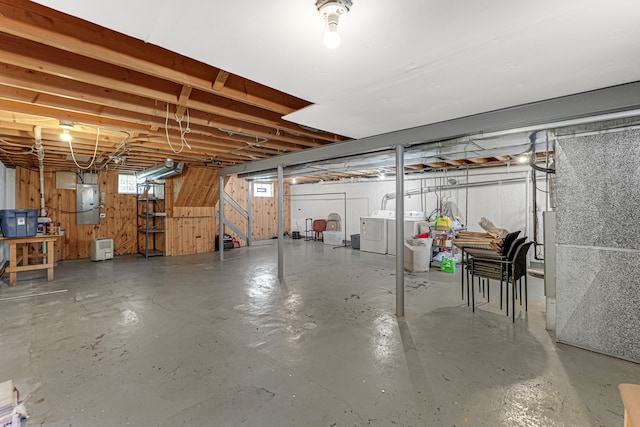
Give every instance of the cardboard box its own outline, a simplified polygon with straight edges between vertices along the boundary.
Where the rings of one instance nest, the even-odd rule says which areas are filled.
[[[344,241],[343,238],[344,240],[343,232],[337,231],[324,231],[323,234],[324,240],[323,240],[325,244],[333,245],[340,246],[338,245],[343,245]]]

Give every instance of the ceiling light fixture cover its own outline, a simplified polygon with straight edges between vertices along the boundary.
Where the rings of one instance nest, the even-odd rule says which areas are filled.
[[[325,21],[325,30],[324,43],[327,48],[333,49],[339,46],[341,40],[338,30],[339,21],[341,16],[345,16],[352,6],[352,0],[316,0],[316,6],[321,16]]]
[[[72,136],[69,132],[69,130],[65,128],[61,134],[60,135],[61,140],[66,141],[64,142],[69,142],[72,140]]]

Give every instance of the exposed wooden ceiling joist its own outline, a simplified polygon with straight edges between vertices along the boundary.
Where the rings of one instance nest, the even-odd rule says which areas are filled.
[[[169,157],[226,166],[344,140],[341,136],[302,127],[282,119],[283,115],[308,106],[308,102],[180,55],[25,0],[0,0],[0,99],[0,133],[12,138],[34,138],[33,126],[57,128],[59,119],[104,129],[98,140],[98,151],[113,154],[126,134],[131,135],[120,152],[126,152],[127,164],[119,167],[128,168],[134,165],[144,168]],[[50,149],[52,155],[45,158],[46,167],[74,167],[72,162],[66,163],[67,145],[55,145],[56,131],[46,130],[45,150]],[[83,155],[94,151],[96,135],[85,126],[76,126],[72,131],[74,149]],[[34,163],[25,154],[8,151],[3,153],[7,165]],[[107,135],[106,128],[123,131],[120,138]],[[185,136],[188,146],[182,143],[181,136]]]
[[[31,152],[34,126],[42,126],[47,169],[73,169],[76,165],[67,159],[70,153],[69,145],[59,140],[59,119],[79,124],[71,131],[73,152],[80,157],[92,157],[97,143],[102,165],[109,161],[109,167],[124,170],[140,169],[162,162],[167,156],[202,167],[226,167],[253,160],[343,141],[342,136],[302,127],[283,119],[284,115],[309,106],[308,102],[230,73],[45,7],[27,0],[0,0],[0,132],[7,143],[1,144],[0,160],[7,165],[37,166],[37,160]],[[406,166],[407,171],[487,165],[510,161],[509,156],[461,160],[445,160],[441,162]],[[317,176],[313,180],[374,176],[383,171],[394,173],[392,168],[365,171],[329,173]],[[189,146],[181,143],[183,135]]]

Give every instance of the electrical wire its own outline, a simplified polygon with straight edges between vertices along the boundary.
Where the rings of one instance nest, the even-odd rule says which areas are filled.
[[[98,127],[97,132],[96,141],[94,149],[93,157],[89,165],[85,167],[81,166],[80,166],[75,157],[71,140],[68,142],[72,157],[73,160],[75,164],[79,169],[86,170],[90,169],[93,165],[95,161],[97,156],[97,152],[99,141],[100,134],[100,130]]]
[[[169,105],[167,102],[166,106],[165,127],[165,131],[167,142],[172,151],[176,154],[180,154],[184,149],[185,145],[191,150],[192,148],[186,139],[185,135],[191,132],[190,126],[190,122],[189,109],[186,109],[187,121],[186,126],[184,129],[182,123],[184,119],[184,114],[180,119],[175,114],[175,119],[179,126],[181,146],[180,150],[174,149],[169,136],[168,126],[169,116]]]
[[[20,152],[14,152],[8,151],[0,147],[0,151],[1,151],[7,154],[15,155],[19,155],[36,154],[35,150],[33,146],[29,147],[19,144],[12,143],[10,142],[0,138],[0,142],[9,146],[18,147],[24,149],[26,149],[26,151]]]
[[[45,206],[45,209],[51,210],[66,214],[73,214],[91,212],[99,209],[102,207],[98,206],[87,210],[77,211],[67,211],[49,206]]]

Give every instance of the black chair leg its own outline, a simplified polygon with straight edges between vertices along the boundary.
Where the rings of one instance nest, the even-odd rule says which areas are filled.
[[[525,284],[524,288],[525,296],[525,310],[528,311],[528,303],[527,286],[527,274],[525,274],[524,278]]]
[[[468,268],[467,269],[467,299],[468,307],[470,304],[470,287],[472,287],[472,284],[473,279],[472,275],[470,280],[470,274]]]
[[[471,298],[472,308],[472,312],[475,312],[475,290],[473,289],[473,285],[472,283]],[[478,278],[479,280],[480,282],[480,278]]]
[[[490,281],[491,280],[487,279],[487,302],[490,302]]]
[[[521,307],[522,305],[522,278],[521,278],[518,280],[519,284],[519,288],[520,302]]]
[[[512,282],[512,322],[515,323],[515,293],[517,288],[516,286],[516,282],[514,279]]]
[[[507,280],[505,283],[505,291],[506,295],[505,299],[506,311],[506,315],[508,318],[509,314],[509,282],[508,277],[507,275]]]
[[[464,300],[464,285],[465,265],[465,258],[464,249],[462,250],[461,267],[461,299]]]
[[[503,282],[501,279],[500,284],[500,308],[502,311],[503,305]]]

